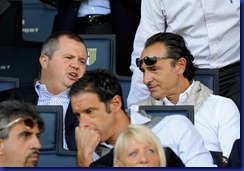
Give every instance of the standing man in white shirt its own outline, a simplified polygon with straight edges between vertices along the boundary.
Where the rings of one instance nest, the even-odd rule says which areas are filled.
[[[127,100],[128,106],[133,103],[143,99],[150,94],[147,88],[143,83],[143,76],[135,62],[136,58],[140,57],[144,46],[144,44],[149,37],[159,32],[171,32],[179,34],[184,37],[192,53],[195,57],[195,61],[199,68],[206,68],[213,69],[218,68],[220,72],[220,90],[220,95],[231,98],[237,105],[240,110],[240,0],[234,0],[219,1],[205,0],[186,0],[182,1],[166,0],[142,0],[141,9],[141,19],[134,41],[134,50],[132,54],[130,68],[133,73],[130,93]]]

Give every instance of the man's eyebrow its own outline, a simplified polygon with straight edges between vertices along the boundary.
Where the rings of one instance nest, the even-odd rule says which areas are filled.
[[[26,130],[25,130],[21,132],[20,131],[19,135],[26,134],[33,134],[33,132]]]

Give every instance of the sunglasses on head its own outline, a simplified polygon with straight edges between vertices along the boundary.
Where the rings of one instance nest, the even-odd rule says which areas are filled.
[[[18,118],[10,122],[5,126],[1,128],[0,129],[1,130],[8,128],[19,122],[23,121],[24,124],[26,129],[31,129],[35,126],[36,122],[35,122],[30,118],[26,117],[26,118],[19,117],[21,118]],[[42,126],[41,126],[42,124],[38,122],[37,122],[39,129],[42,130]]]
[[[154,65],[157,61],[159,59],[166,59],[171,57],[161,57],[151,56],[147,56],[142,59],[140,58],[136,58],[136,63],[137,67],[141,68],[142,64],[143,61],[147,66],[149,66]]]

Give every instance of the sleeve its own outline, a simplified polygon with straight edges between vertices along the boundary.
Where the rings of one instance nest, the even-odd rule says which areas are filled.
[[[217,166],[213,164],[213,159],[209,151],[205,148],[203,139],[200,134],[191,122],[185,116],[177,115],[172,116],[173,115],[165,117],[165,118],[161,121],[165,123],[160,125],[162,126],[156,126],[153,130],[160,139],[160,140],[163,145],[163,146],[171,148],[175,153],[177,155],[178,155],[186,167],[215,167]]]
[[[131,64],[130,69],[133,73],[131,81],[131,87],[129,95],[127,101],[128,106],[129,106],[133,103],[134,103],[143,99],[149,95],[149,92],[146,86],[144,85],[143,80],[143,76],[141,72],[137,67],[135,62],[136,58],[139,58],[144,47],[144,44],[147,39],[151,36],[159,32],[164,32],[166,23],[165,22],[165,17],[163,14],[162,9],[161,9],[163,5],[162,5],[160,0],[142,0],[141,5],[141,18],[139,26],[138,26],[134,41],[133,49],[131,60]]]
[[[221,102],[218,103],[223,104],[225,105],[219,105],[218,111],[217,113],[219,114],[218,135],[219,142],[224,156],[228,158],[231,151],[231,149],[235,140],[239,138],[240,138],[240,114],[238,109],[234,102],[230,99],[223,98],[225,99]]]

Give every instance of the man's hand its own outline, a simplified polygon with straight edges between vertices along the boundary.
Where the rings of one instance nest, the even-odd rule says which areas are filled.
[[[89,127],[85,127],[79,126],[75,128],[75,135],[77,147],[77,166],[80,167],[88,167],[91,163],[93,161],[92,158],[93,153],[95,150],[100,141],[100,135],[93,129]]]

